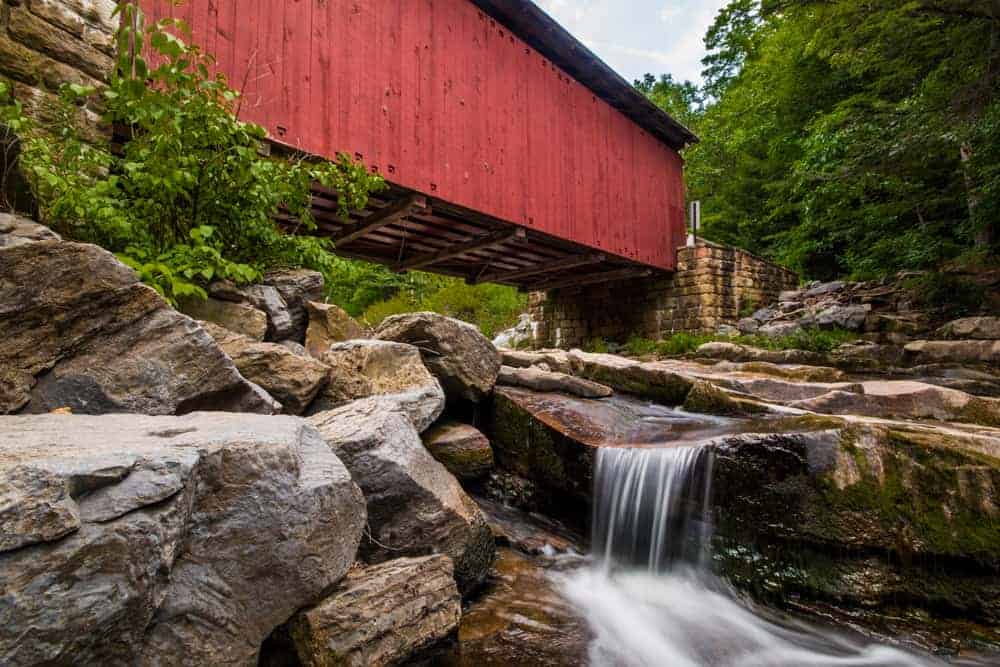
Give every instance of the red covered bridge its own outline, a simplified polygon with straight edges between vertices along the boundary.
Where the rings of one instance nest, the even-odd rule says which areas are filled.
[[[683,163],[678,151],[696,137],[650,102],[529,0],[191,0],[179,8],[164,0],[145,0],[147,15],[181,17],[191,26],[195,41],[216,56],[219,68],[245,93],[240,116],[263,125],[275,141],[315,155],[331,157],[342,151],[355,156],[382,174],[392,187],[347,224],[337,217],[330,193],[314,192],[314,210],[322,233],[334,238],[339,255],[384,263],[401,270],[419,269],[538,290],[673,270],[684,235]]]

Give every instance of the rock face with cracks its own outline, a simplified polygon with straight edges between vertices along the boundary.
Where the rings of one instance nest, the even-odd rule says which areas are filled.
[[[309,354],[317,358],[321,358],[329,351],[331,344],[365,338],[365,332],[359,324],[342,309],[335,305],[310,301],[306,301],[305,305],[309,319],[305,341],[305,346]]]
[[[561,392],[585,398],[605,398],[612,395],[613,391],[610,387],[592,381],[566,374],[543,370],[534,367],[526,368],[516,368],[502,365],[497,381],[498,385],[517,386],[543,392]]]
[[[200,413],[181,417],[48,415],[5,417],[0,434],[0,475],[4,480],[0,510],[0,663],[11,666],[41,664],[254,665],[261,642],[273,629],[340,579],[354,560],[365,521],[365,501],[347,471],[316,430],[298,418]]]
[[[25,412],[37,413],[67,407],[78,413],[94,414],[116,412],[175,414],[207,409],[273,413],[276,406],[242,375],[198,323],[170,308],[154,290],[140,283],[136,274],[106,251],[92,245],[55,241],[42,241],[0,249],[0,333],[5,341],[0,351],[0,413]]]
[[[328,381],[329,368],[324,364],[310,357],[297,354],[285,346],[274,343],[258,342],[213,324],[203,322],[203,325],[221,347],[233,360],[242,375],[261,386],[281,403],[286,413],[298,415],[303,414]]]
[[[332,345],[323,357],[324,364],[328,364],[330,380],[313,408],[313,412],[321,412],[357,399],[375,397],[389,409],[405,414],[420,432],[426,430],[442,413],[445,407],[445,395],[438,380],[428,372],[417,349],[411,345],[379,340],[357,340]]]
[[[440,380],[448,398],[479,402],[491,392],[500,369],[500,355],[490,341],[474,326],[436,313],[423,312],[392,316],[386,319],[375,331],[375,338],[411,344],[419,349],[425,365]]]
[[[485,577],[493,561],[495,551],[492,536],[481,511],[465,493],[452,475],[428,453],[412,423],[402,415],[389,411],[377,400],[363,399],[311,417],[310,422],[317,427],[330,446],[344,462],[363,491],[367,502],[370,535],[362,542],[360,554],[365,563],[379,563],[403,556],[421,556],[436,553],[446,554],[454,560],[456,580],[463,594],[474,589]]]
[[[402,558],[351,571],[329,596],[315,606],[299,613],[289,622],[288,633],[301,663],[306,667],[318,667],[337,664],[364,667],[398,664],[416,652],[446,637],[457,629],[461,616],[461,598],[455,584],[451,560],[443,554],[418,558]]]

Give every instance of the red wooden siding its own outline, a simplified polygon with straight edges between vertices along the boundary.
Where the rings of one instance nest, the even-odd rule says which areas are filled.
[[[192,0],[177,9],[164,0],[145,0],[146,12],[156,19],[173,13],[191,25],[195,41],[217,56],[219,66],[235,87],[246,89],[240,116],[264,125],[276,140],[328,157],[342,151],[362,158],[394,183],[473,210],[659,268],[674,269],[676,247],[682,243],[684,231],[682,160],[679,155],[556,67],[467,0]]]

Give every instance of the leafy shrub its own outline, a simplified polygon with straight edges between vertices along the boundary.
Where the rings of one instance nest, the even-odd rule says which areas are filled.
[[[600,337],[595,337],[589,339],[584,342],[582,349],[587,352],[602,354],[608,353],[610,348],[607,341]]]
[[[488,284],[472,286],[458,279],[417,273],[390,298],[371,305],[364,311],[363,319],[369,326],[376,326],[387,317],[396,314],[418,311],[432,311],[477,325],[486,336],[491,338],[501,331],[514,325],[527,305],[526,297],[513,288]]]
[[[71,84],[62,90],[63,111],[52,127],[38,128],[19,115],[20,108],[8,102],[4,116],[18,113],[23,140],[21,161],[37,197],[42,218],[68,238],[95,243],[114,252],[171,302],[182,296],[205,296],[204,283],[221,277],[243,284],[259,279],[266,269],[285,266],[309,267],[330,276],[344,267],[331,253],[328,240],[283,233],[273,220],[281,211],[299,220],[297,232],[316,229],[310,210],[310,187],[315,181],[336,192],[341,215],[366,206],[369,193],[383,187],[383,181],[344,155],[333,162],[264,157],[259,150],[267,132],[259,126],[238,120],[240,94],[229,87],[223,74],[211,75],[212,58],[170,32],[187,30],[180,22],[168,18],[147,27],[139,7],[127,2],[119,7],[121,26],[117,37],[120,56],[108,88],[99,91]],[[96,94],[105,126],[120,128],[125,136],[119,151],[104,142],[94,142],[79,120],[77,105]],[[153,67],[141,56],[150,51],[159,64]]]
[[[986,296],[984,288],[964,277],[947,273],[930,272],[909,279],[903,284],[918,306],[937,311],[942,318],[949,319],[975,314],[979,312]]]
[[[657,354],[661,356],[679,356],[695,352],[701,345],[712,342],[726,342],[772,350],[784,350],[795,349],[827,354],[842,344],[856,339],[858,334],[840,329],[823,330],[811,328],[802,330],[788,336],[772,337],[757,335],[730,337],[725,335],[679,332],[659,341],[654,341],[635,336],[629,339],[625,347],[627,353],[634,356]]]

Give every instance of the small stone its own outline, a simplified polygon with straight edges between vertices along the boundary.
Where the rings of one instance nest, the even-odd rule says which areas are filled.
[[[493,454],[489,439],[473,426],[454,421],[448,420],[434,426],[423,435],[424,445],[434,458],[443,464],[450,472],[461,480],[472,481],[483,478],[490,473],[494,466]]]
[[[195,319],[212,323],[256,341],[263,341],[266,335],[268,327],[268,321],[266,313],[248,304],[228,301],[210,297],[206,299],[193,297],[180,300],[179,311]]]
[[[321,358],[327,353],[332,344],[352,340],[365,338],[365,330],[342,309],[335,305],[310,301],[306,301],[305,304],[309,319],[305,342],[305,347],[308,353],[314,357]]]

